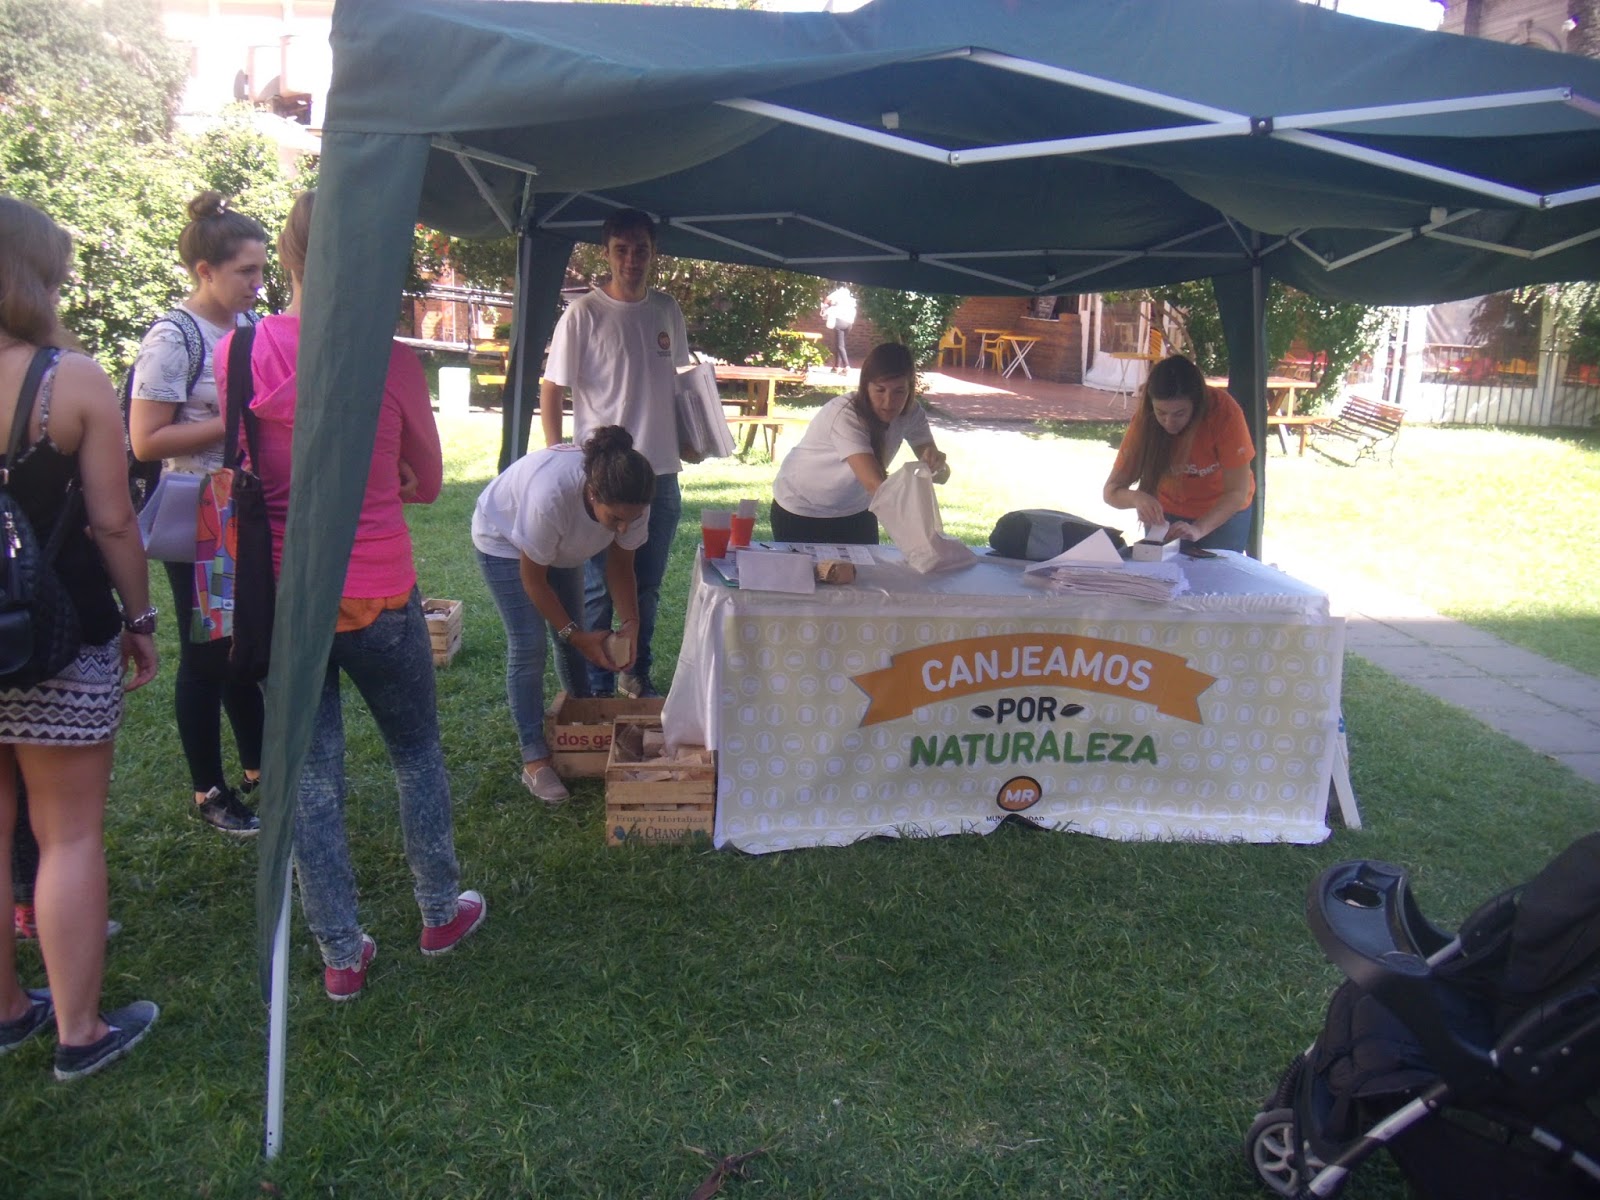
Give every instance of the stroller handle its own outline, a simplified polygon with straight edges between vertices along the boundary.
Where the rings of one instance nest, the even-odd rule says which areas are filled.
[[[1489,1047],[1469,1043],[1445,1017],[1448,985],[1439,978],[1429,960],[1452,944],[1453,939],[1428,921],[1412,897],[1407,870],[1382,861],[1356,860],[1329,867],[1312,883],[1307,900],[1307,921],[1323,953],[1351,980],[1396,1014],[1418,1038],[1437,1069],[1456,1082],[1457,1090],[1487,1083],[1495,1074]]]

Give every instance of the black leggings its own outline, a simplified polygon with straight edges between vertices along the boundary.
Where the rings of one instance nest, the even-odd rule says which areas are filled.
[[[835,518],[805,516],[789,512],[774,500],[770,510],[770,519],[774,540],[784,542],[875,545],[879,543],[879,526],[877,518],[869,511]]]
[[[260,769],[264,721],[264,698],[259,686],[232,678],[227,659],[231,641],[224,639],[191,644],[187,636],[194,606],[193,564],[166,563],[174,600],[173,610],[179,634],[179,664],[174,686],[174,704],[180,738],[196,794],[227,786],[221,751],[221,712],[226,710],[234,735],[241,767],[249,772]]]

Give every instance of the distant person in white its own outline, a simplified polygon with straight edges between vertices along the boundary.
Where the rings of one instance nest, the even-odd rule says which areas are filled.
[[[878,544],[878,519],[867,509],[872,496],[887,477],[887,469],[903,443],[909,443],[914,453],[933,470],[940,483],[949,473],[945,456],[936,446],[926,415],[915,395],[915,367],[909,351],[898,343],[884,343],[874,348],[862,365],[858,389],[829,401],[810,422],[800,442],[783,459],[776,478],[770,516],[775,541],[811,543]]]
[[[847,340],[857,314],[857,301],[847,286],[841,285],[827,296],[821,308],[821,313],[826,327],[829,331],[832,352],[831,369],[846,374],[850,368]]]
[[[571,389],[575,442],[581,443],[598,426],[620,425],[632,435],[635,447],[651,464],[657,476],[647,539],[635,558],[639,603],[638,654],[631,670],[619,678],[597,665],[589,671],[592,694],[606,697],[618,689],[631,696],[659,696],[652,680],[653,640],[661,584],[682,510],[678,476],[684,457],[678,439],[675,400],[678,367],[691,364],[684,317],[675,299],[647,286],[656,256],[656,226],[651,216],[637,209],[614,212],[602,226],[602,247],[612,272],[608,281],[571,303],[554,331],[540,392],[541,422],[547,447],[562,442],[563,391]],[[591,630],[610,626],[612,610],[605,584],[604,556],[596,556],[585,571],[585,623]]]

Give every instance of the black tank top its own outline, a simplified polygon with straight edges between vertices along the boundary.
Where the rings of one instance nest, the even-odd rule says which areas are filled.
[[[48,422],[56,365],[52,363],[41,382],[36,404],[42,436],[38,442],[25,445],[11,471],[9,490],[27,516],[43,550],[66,503],[68,485],[79,478],[77,456],[62,453],[49,438]],[[122,623],[103,562],[88,533],[81,502],[75,506],[79,517],[65,533],[55,564],[62,583],[78,610],[85,645],[101,645],[116,636]],[[4,444],[0,441],[0,464],[4,463]]]

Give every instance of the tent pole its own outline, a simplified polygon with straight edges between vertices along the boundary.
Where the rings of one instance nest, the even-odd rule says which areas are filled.
[[[1268,282],[1262,265],[1260,233],[1250,231],[1252,263],[1250,273],[1241,272],[1213,277],[1212,283],[1222,322],[1229,363],[1229,391],[1241,405],[1256,453],[1251,466],[1256,485],[1247,551],[1252,557],[1260,558],[1265,500],[1265,458],[1267,450],[1267,364],[1265,320]]]
[[[1247,549],[1250,556],[1260,560],[1266,500],[1266,479],[1265,466],[1269,429],[1266,421],[1268,364],[1267,359],[1266,329],[1267,285],[1262,265],[1260,232],[1251,231],[1252,366],[1255,388],[1252,396],[1250,425],[1257,452],[1252,464],[1256,487]]]
[[[561,289],[574,244],[573,239],[540,230],[536,212],[528,210],[519,237],[518,267],[511,361],[508,365],[506,395],[503,399],[502,445],[498,470],[503,470],[528,451],[533,410],[543,364],[543,352],[556,325]]]
[[[277,1157],[282,1143],[286,1057],[288,938],[293,867],[291,858],[286,866],[281,908],[273,942],[269,1018],[269,1048],[264,1140],[264,1156],[269,1162]]]

